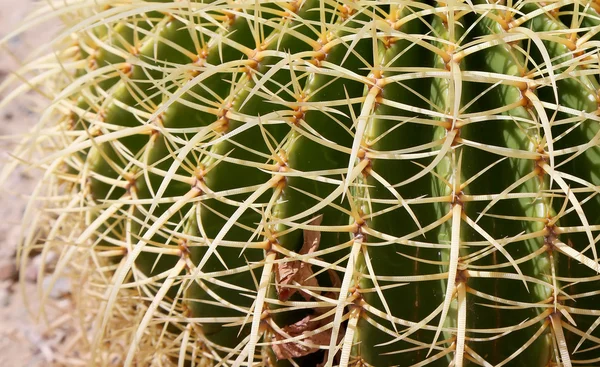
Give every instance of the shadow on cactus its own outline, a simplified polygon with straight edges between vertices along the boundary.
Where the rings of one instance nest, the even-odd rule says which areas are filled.
[[[61,253],[53,278],[70,273],[80,312],[81,348],[89,364],[207,366],[600,366],[600,151],[599,74],[600,5],[594,1],[426,1],[98,1],[78,0],[41,9],[65,20],[65,37],[56,40],[56,52],[23,68],[18,73],[38,73],[3,103],[30,87],[44,92],[50,102],[36,129],[14,154],[18,159],[5,168],[4,177],[23,160],[41,171],[40,181],[26,214],[22,266],[43,229],[44,251]]]

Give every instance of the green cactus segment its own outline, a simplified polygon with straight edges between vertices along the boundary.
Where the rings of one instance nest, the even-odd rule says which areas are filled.
[[[203,191],[214,193],[248,187],[255,187],[257,191],[234,195],[229,198],[233,203],[216,199],[202,200],[199,204],[199,224],[205,236],[243,243],[261,234],[249,230],[258,224],[265,225],[266,218],[271,217],[274,204],[272,190],[278,183],[276,174],[258,171],[255,165],[259,164],[266,171],[265,156],[270,163],[277,159],[275,150],[279,145],[288,126],[280,125],[264,126],[259,125],[235,135],[231,141],[225,140],[212,146],[209,154],[200,164],[209,172],[201,178]],[[247,312],[261,313],[253,299],[228,288],[228,284],[247,289],[250,294],[264,290],[264,284],[260,283],[261,287],[253,282],[263,280],[262,273],[270,274],[266,267],[259,267],[251,271],[240,271],[233,275],[216,277],[225,285],[208,287],[215,293],[210,294],[194,285],[186,295],[195,301],[189,303],[192,315],[201,318],[218,317],[229,315],[244,318]],[[246,75],[239,75],[239,87],[231,90],[229,94],[230,112],[244,116],[267,116],[276,111],[282,112],[279,105],[265,101],[264,92],[275,93],[281,86],[289,83],[290,71],[282,69],[261,87],[261,92],[250,97],[249,92],[256,84]],[[203,246],[192,252],[192,261],[199,266],[205,264],[198,272],[216,272],[225,270],[219,258],[226,259],[227,268],[243,270],[247,264],[263,261],[265,257],[263,248],[247,249],[232,247],[222,244],[212,256],[210,246]],[[206,336],[218,345],[234,347],[248,335],[248,331],[240,335],[238,327],[227,327],[218,322],[205,328]],[[294,35],[283,35],[280,47],[291,47],[290,52],[306,51],[306,45],[295,41]],[[226,115],[227,125],[226,133],[245,127],[244,123]],[[235,309],[222,305],[211,305],[201,300],[212,301],[215,294],[237,307]],[[272,63],[280,60],[268,57],[260,62],[258,73],[265,74]],[[240,214],[234,225],[223,234],[230,217]],[[240,213],[242,202],[253,205]],[[269,48],[276,48],[276,39],[271,39],[272,44],[265,44]],[[260,196],[251,198],[257,192],[263,192]],[[243,164],[228,160],[240,159]],[[254,330],[250,333],[257,334],[258,330]],[[299,15],[305,16],[303,9]],[[240,308],[248,311],[240,313]],[[266,216],[261,218],[261,211]],[[293,27],[294,23],[287,25]]]
[[[367,75],[365,60],[371,58],[372,48],[370,42],[360,41],[353,45],[335,42],[338,38],[349,35],[348,29],[359,26],[365,15],[351,20],[341,14],[332,19],[333,23],[315,35],[321,47],[313,52],[306,69],[329,70],[326,64],[339,65],[356,73],[336,78],[325,73],[311,72],[299,92],[292,116],[288,117],[291,129],[283,144],[282,155],[285,160],[282,167],[285,177],[274,213],[273,228],[276,238],[275,247],[300,253],[309,231],[322,231],[318,247],[309,257],[337,265],[329,269],[319,264],[311,265],[317,282],[308,284],[328,290],[311,289],[319,300],[326,296],[344,302],[339,293],[330,290],[345,274],[336,270],[343,268],[352,276],[353,270],[349,261],[345,261],[351,245],[350,234],[355,228],[347,223],[352,210],[347,200],[340,202],[343,193],[339,177],[328,172],[340,172],[344,169],[351,137],[348,133],[354,121],[352,117],[358,113],[357,99],[361,98],[364,88],[363,80],[356,80]],[[303,300],[306,295],[297,292],[288,299],[286,295],[289,291],[274,275],[273,280],[279,288],[279,292],[273,287],[271,296],[279,300],[270,300],[268,307],[273,311],[272,318],[278,325],[286,327],[307,317],[319,319],[319,315],[333,312],[331,305],[324,302],[317,308],[291,307],[293,303]],[[297,363],[317,364],[326,356],[321,352],[295,359]],[[277,271],[281,273],[285,267],[294,265],[280,253],[277,257],[279,261]],[[302,223],[312,225],[310,229],[300,230],[297,226]],[[279,360],[277,365],[290,365],[287,361]],[[298,286],[298,282],[305,279],[296,279],[292,286]],[[339,333],[339,329],[330,330],[330,334]],[[316,218],[319,223],[317,227],[312,223]],[[273,338],[281,340],[281,335]]]
[[[409,35],[406,39],[391,37],[379,42],[371,76],[378,84],[368,87],[367,92],[380,89],[377,104],[367,124],[361,148],[360,162],[369,162],[360,175],[354,192],[356,207],[360,218],[365,220],[365,253],[361,271],[364,275],[359,284],[359,289],[363,290],[362,299],[368,306],[363,316],[358,322],[353,351],[353,359],[375,366],[412,364],[425,360],[427,352],[424,348],[431,336],[425,331],[417,330],[402,341],[378,346],[395,338],[396,330],[401,329],[398,320],[417,323],[433,312],[441,300],[441,294],[437,288],[438,280],[408,282],[403,285],[393,281],[376,280],[385,277],[438,274],[438,266],[413,259],[437,260],[439,248],[419,248],[407,241],[427,241],[426,237],[419,233],[420,228],[435,221],[435,215],[430,206],[409,203],[410,200],[429,195],[430,176],[424,175],[418,179],[413,179],[423,168],[410,160],[426,165],[431,161],[431,154],[411,153],[411,148],[431,143],[432,126],[422,123],[423,118],[416,113],[396,107],[400,103],[424,109],[430,107],[419,96],[427,95],[427,84],[411,75],[409,70],[429,61],[430,53],[416,42],[426,31],[422,21],[415,19],[404,22],[415,11],[407,6],[392,6],[388,14],[388,19],[403,25],[395,31]],[[398,80],[382,84],[387,77]],[[392,238],[404,238],[395,244]],[[419,217],[419,225],[414,221]]]
[[[513,259],[522,259],[525,254],[536,254],[527,261],[519,263],[519,270],[532,279],[546,280],[556,262],[546,250],[543,232],[547,220],[553,219],[554,214],[548,197],[506,199],[511,195],[543,192],[548,189],[548,177],[538,167],[538,159],[523,159],[515,157],[509,157],[489,170],[492,176],[483,175],[480,180],[496,180],[497,184],[492,184],[497,197],[490,202],[470,203],[465,204],[467,213],[496,238],[510,240],[502,244]],[[531,121],[537,114],[529,98],[537,98],[534,93],[530,94],[523,77],[528,74],[525,56],[519,50],[524,45],[520,42],[512,44],[500,44],[490,48],[481,55],[474,54],[468,57],[468,62],[475,59],[485,61],[477,65],[471,62],[471,69],[514,77],[516,85],[500,84],[481,99],[489,110],[503,109],[502,119],[485,121],[488,137],[486,142],[492,145],[506,147],[518,152],[538,154],[545,147],[541,146],[543,140],[539,129],[531,129]],[[547,319],[547,308],[534,308],[509,311],[480,306],[482,304],[501,305],[471,291],[468,295],[468,308],[476,315],[475,320],[479,328],[490,327],[503,328],[517,326],[525,320],[537,321],[528,327],[511,334],[511,338],[501,338],[480,343],[473,343],[472,349],[480,355],[489,355],[488,361],[519,366],[546,366],[553,354],[552,340]],[[495,295],[509,301],[547,304],[554,291],[548,284],[528,282],[529,291],[517,283],[509,289],[503,287],[504,279],[486,279],[475,276],[469,279],[468,285],[474,290],[485,293],[484,289],[494,289]],[[492,17],[481,18],[475,29],[485,37],[492,38],[510,36],[496,19],[506,15],[495,11]],[[497,268],[499,253],[473,263],[473,270],[486,271]],[[517,235],[524,232],[538,235],[520,241]],[[510,269],[510,264],[504,259],[503,272]],[[496,154],[490,159],[497,160],[501,157]],[[512,175],[505,176],[501,173],[510,171]],[[476,180],[468,190],[476,188]]]
[[[192,223],[188,235],[199,238],[220,238],[223,242],[215,253],[208,241],[201,241],[200,246],[191,248],[191,261],[199,267],[189,269],[190,275],[215,274],[207,281],[200,279],[191,284],[185,295],[190,301],[185,303],[192,316],[204,320],[216,320],[203,322],[204,335],[226,355],[224,347],[234,348],[245,338],[249,331],[240,334],[238,327],[223,326],[230,323],[218,321],[221,317],[244,318],[251,309],[253,299],[244,295],[256,292],[253,277],[260,274],[262,267],[257,267],[251,271],[243,269],[247,264],[264,261],[263,246],[249,247],[244,250],[239,246],[233,245],[260,238],[260,233],[249,229],[261,222],[261,211],[268,213],[273,204],[268,205],[271,188],[277,184],[268,172],[261,172],[257,167],[266,170],[269,165],[265,163],[265,156],[269,162],[275,159],[271,150],[279,145],[285,133],[285,123],[262,126],[253,116],[265,116],[265,121],[269,121],[269,116],[277,116],[279,105],[271,102],[284,102],[292,97],[281,95],[282,101],[265,101],[265,93],[274,93],[290,82],[290,70],[280,70],[267,81],[261,80],[261,90],[251,95],[251,90],[258,84],[254,82],[267,73],[272,64],[279,61],[276,57],[257,55],[257,65],[251,64],[251,59],[237,66],[240,72],[228,75],[220,73],[203,79],[201,87],[194,85],[184,99],[196,104],[208,100],[212,102],[206,107],[218,112],[206,113],[209,118],[198,123],[210,131],[198,131],[199,141],[211,141],[210,134],[214,132],[210,148],[203,153],[195,164],[195,188],[200,200],[192,209]],[[198,126],[194,121],[199,117],[197,108],[177,102],[165,109],[163,117],[164,127],[182,127],[181,121],[187,121],[187,126]],[[305,52],[308,48],[306,44],[297,42],[297,34],[291,33],[278,37],[279,32],[275,31],[259,45],[266,53],[279,47],[292,53]],[[243,17],[239,17],[228,31],[235,32],[237,39],[230,37],[230,47],[233,51],[245,48],[250,49],[256,46],[254,36],[259,37]],[[207,65],[218,64],[222,55],[216,45],[208,51]],[[174,195],[166,177],[154,187],[160,195]],[[277,27],[288,27],[302,34],[291,18],[281,22]],[[309,2],[297,13],[303,20],[311,17],[305,11],[314,5]],[[223,139],[229,134],[245,127],[252,122],[256,126],[239,133],[232,134],[232,138]],[[222,62],[235,64],[237,57],[223,56]],[[167,161],[171,166],[164,169],[171,171],[179,165],[179,161]],[[232,189],[226,200],[215,198]],[[250,195],[258,186],[264,195]],[[227,227],[228,219],[237,216],[233,226]],[[236,269],[233,273],[218,275],[222,271]],[[246,210],[240,208],[244,201],[249,204]],[[251,122],[243,121],[247,116],[252,118]],[[214,304],[215,299],[221,300],[222,304]],[[222,100],[214,100],[217,93]],[[222,258],[227,260],[225,270]],[[203,73],[211,73],[207,67]],[[239,47],[231,42],[239,42]],[[232,175],[238,179],[231,180]]]
[[[594,307],[600,300],[594,289],[594,283],[600,270],[598,259],[597,228],[594,224],[600,219],[600,200],[598,194],[598,184],[600,180],[600,148],[598,142],[600,135],[600,121],[597,117],[599,98],[598,94],[599,86],[595,75],[584,75],[571,78],[562,78],[556,82],[558,103],[556,97],[547,92],[542,96],[547,103],[560,106],[554,123],[557,130],[556,149],[565,149],[569,152],[558,156],[555,169],[551,176],[562,183],[559,197],[554,200],[554,207],[560,218],[560,227],[556,228],[557,237],[554,233],[549,235],[555,256],[560,257],[557,273],[563,279],[561,286],[569,291],[569,295],[578,295],[575,300],[562,296],[560,302],[571,309],[569,315],[579,330],[585,331],[592,338],[598,338],[600,334],[597,318],[585,315],[585,307]],[[571,322],[563,316],[558,327],[564,328],[567,350],[572,353],[578,351],[577,360],[589,363],[598,363],[600,359],[592,352],[585,350],[591,345],[584,336],[571,327]],[[565,73],[570,66],[576,72],[589,71],[589,66],[583,65],[579,66],[575,60],[582,56],[573,51],[569,43],[555,43],[550,45],[546,42],[550,57],[562,61],[561,68],[556,68],[555,73]],[[559,21],[548,17],[544,20],[546,29],[559,30],[568,30],[566,26]],[[563,35],[573,42],[578,42],[577,33]],[[531,26],[535,31],[536,19],[531,22]],[[576,203],[580,208],[580,212],[574,209]],[[584,264],[574,266],[578,261]],[[571,208],[565,209],[571,203]]]
[[[114,93],[119,87],[122,75],[128,73],[127,59],[132,52],[137,52],[138,48],[143,41],[148,42],[145,36],[153,28],[161,29],[169,20],[163,17],[161,22],[144,22],[139,26],[131,27],[123,23],[119,23],[112,27],[106,26],[99,26],[94,28],[78,41],[79,52],[78,56],[81,60],[85,60],[85,67],[77,71],[76,76],[84,80],[80,83],[90,87],[90,93],[75,94],[77,107],[72,115],[69,127],[74,130],[84,130],[93,124],[89,120],[89,113],[95,113],[101,116],[105,113],[107,97]],[[107,189],[96,188],[92,190],[95,198],[104,198],[103,194],[108,193]],[[104,153],[110,151],[104,147],[103,153],[95,151],[99,147],[92,147],[92,155],[100,156]],[[123,193],[120,189],[111,193],[114,199]],[[70,171],[75,174],[79,168],[73,167],[73,163],[67,162],[71,166]],[[112,39],[118,40],[109,48],[105,47]],[[86,155],[82,151],[80,160],[85,160]],[[95,78],[89,78],[90,73]],[[146,90],[145,85],[140,90]],[[101,169],[96,172],[106,172]]]
[[[170,42],[154,42],[152,36],[148,36],[141,48],[138,56],[139,64],[133,63],[128,70],[121,71],[128,74],[128,79],[115,84],[111,90],[115,100],[107,99],[110,103],[103,107],[101,114],[105,123],[139,130],[137,134],[124,134],[123,138],[93,148],[87,157],[91,172],[103,172],[102,176],[92,178],[90,186],[93,197],[97,200],[116,200],[124,195],[135,200],[153,198],[171,162],[164,158],[171,155],[174,148],[173,142],[167,140],[149,124],[145,132],[140,130],[140,123],[149,117],[152,110],[165,97],[152,92],[155,81],[163,79],[163,72],[155,69],[147,60],[153,60],[157,63],[185,64],[190,62],[190,56],[194,50],[194,44],[184,24],[174,20],[161,23],[155,30],[159,38]],[[139,270],[148,275],[158,274],[172,267],[178,259],[171,256],[162,256],[163,261],[156,262],[156,254],[142,252],[138,264]],[[164,203],[155,213],[149,214],[147,206],[135,205],[134,212],[137,218],[128,229],[133,236],[125,241],[136,243],[138,238],[143,235],[146,229],[144,218],[150,217],[157,218],[168,208]],[[177,179],[173,180],[165,197],[176,197],[184,194],[190,187],[189,173],[179,169]],[[152,237],[152,243],[163,243],[171,237],[167,231]],[[164,118],[154,120],[163,128],[180,127]],[[120,187],[115,187],[113,180],[124,182]],[[144,171],[139,167],[153,167]],[[123,109],[131,105],[134,109]],[[131,158],[123,160],[126,155]],[[134,161],[126,164],[127,160]],[[181,51],[186,50],[187,54]]]
[[[36,166],[48,169],[48,203],[60,203],[73,191],[45,247],[61,254],[56,278],[76,260],[83,259],[98,305],[81,325],[98,332],[89,339],[93,362],[102,366],[123,345],[130,345],[119,363],[128,367],[159,362],[166,365],[297,366],[566,366],[600,365],[600,245],[600,129],[597,2],[381,1],[105,1],[110,7],[89,10],[97,20],[73,29],[81,69],[59,80],[53,110],[67,130],[50,132],[39,143],[51,151]],[[68,217],[79,221],[73,229],[63,225]],[[67,173],[55,169],[61,161],[68,165]],[[33,227],[28,238],[39,238]]]
[[[456,24],[458,13],[452,9],[436,13],[432,21],[432,26],[435,37],[441,41],[433,43],[442,53],[434,56],[433,65],[434,69],[448,71],[453,77],[433,79],[431,86],[431,108],[437,112],[443,114],[434,130],[433,140],[443,139],[445,143],[442,149],[433,149],[443,158],[435,168],[438,179],[434,178],[432,182],[433,196],[444,199],[434,205],[437,218],[446,218],[435,230],[436,241],[447,246],[441,250],[441,269],[448,275],[441,283],[443,294],[441,304],[435,311],[439,316],[432,344],[445,339],[444,348],[439,354],[429,353],[433,356],[444,355],[462,365],[465,358],[466,334],[465,326],[467,297],[466,291],[466,269],[461,261],[468,254],[464,241],[475,240],[473,230],[463,222],[462,218],[467,208],[461,197],[465,193],[469,194],[470,189],[479,182],[475,181],[463,189],[462,183],[490,164],[481,158],[486,154],[466,146],[456,146],[457,138],[467,137],[475,141],[482,139],[476,134],[485,135],[486,129],[471,129],[471,125],[462,126],[462,110],[473,92],[473,86],[457,77],[466,67],[464,60],[447,59],[464,39],[464,29]],[[472,154],[479,154],[476,165],[465,165],[471,161]],[[456,333],[442,332],[444,327],[456,329]],[[454,350],[454,358],[446,353]],[[468,327],[473,318],[469,318]]]
[[[573,28],[573,21],[576,21],[575,26],[580,27],[587,30],[578,33],[580,36],[592,40],[600,40],[600,13],[599,15],[600,8],[599,3],[595,1],[590,1],[589,3],[581,3],[576,14],[574,10],[576,6],[570,6],[566,7],[565,11],[561,11],[561,18],[569,28]]]
[[[155,71],[146,69],[142,66],[129,65],[128,69],[121,72],[128,74],[129,82],[123,81],[114,86],[111,91],[114,100],[108,99],[109,104],[101,108],[100,116],[105,123],[122,127],[140,130],[135,134],[123,134],[124,137],[110,144],[104,144],[92,150],[88,157],[90,168],[93,172],[104,172],[103,177],[92,180],[91,187],[92,195],[98,199],[115,198],[124,194],[123,188],[115,190],[112,182],[102,182],[111,179],[124,178],[126,172],[135,167],[125,168],[121,160],[124,150],[135,157],[148,142],[152,128],[148,127],[145,131],[140,129],[140,121],[150,114],[144,108],[149,108],[159,102],[161,95],[157,95],[149,99],[145,91],[152,89],[152,79],[160,79],[161,75]],[[178,63],[187,62],[182,53],[174,52],[167,44],[148,41],[140,51],[140,60],[155,57],[163,62],[169,61]],[[179,28],[183,25],[172,22],[161,27],[160,37],[184,44],[190,45],[189,35]],[[131,109],[124,108],[132,105]],[[146,103],[140,105],[141,100]]]
[[[103,76],[94,80],[102,90],[107,90],[120,80],[120,76],[115,67],[120,64],[127,62],[129,55],[134,52],[149,32],[156,27],[159,27],[158,22],[167,23],[168,19],[160,16],[151,21],[149,17],[143,22],[139,22],[133,27],[125,23],[118,23],[113,26],[110,25],[98,26],[87,32],[86,36],[78,40],[79,57],[86,60],[86,67],[78,71],[77,76],[80,77],[90,73],[104,72]],[[105,46],[110,44],[110,48]]]
[[[193,98],[188,97],[174,103],[165,110],[156,120],[160,127],[175,132],[168,134],[168,138],[159,130],[151,135],[148,143],[141,151],[139,160],[156,168],[156,172],[147,174],[136,179],[136,197],[150,200],[157,195],[172,198],[184,196],[190,189],[195,174],[199,174],[198,163],[195,159],[188,158],[182,162],[173,158],[178,155],[179,146],[175,139],[184,138],[192,133],[200,142],[209,141],[211,136],[219,127],[211,129],[209,125],[214,124],[215,117],[207,113],[202,113],[188,106],[186,102]],[[156,265],[156,254],[142,252],[137,262],[139,267],[147,274],[162,272],[172,267],[177,261],[176,257],[165,258]],[[140,219],[133,229],[140,237],[148,229],[143,220],[153,215],[157,218],[168,209],[170,203],[163,203],[158,205],[155,209],[150,205],[144,205],[139,212]],[[205,79],[205,83],[224,98],[228,95],[229,85],[223,86],[222,74]],[[240,35],[248,35],[247,23],[239,21],[226,28],[228,32],[235,32]],[[217,46],[209,43],[206,63],[220,63]],[[210,99],[215,98],[199,87],[188,94],[199,99],[203,97]],[[225,46],[223,52],[228,61],[235,59],[239,56],[237,50]],[[160,243],[172,239],[167,234],[158,234],[152,238]],[[197,212],[188,205],[181,211],[195,219]],[[240,39],[240,37],[232,37],[232,41],[249,43],[248,39]],[[184,24],[173,24],[174,29],[181,28]],[[178,31],[188,33],[185,28]],[[201,70],[198,75],[203,75]],[[187,41],[192,42],[188,37]]]

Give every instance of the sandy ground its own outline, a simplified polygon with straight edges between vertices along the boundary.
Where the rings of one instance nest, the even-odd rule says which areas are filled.
[[[24,304],[21,289],[31,297],[30,309],[35,312],[37,305],[35,300],[36,288],[36,266],[39,266],[39,259],[32,258],[31,265],[25,270],[27,281],[20,286],[18,282],[19,272],[15,264],[15,254],[19,239],[20,218],[23,212],[26,201],[24,194],[35,184],[31,173],[21,171],[11,177],[0,191],[0,366],[5,367],[38,366],[53,366],[53,350],[66,336],[47,331],[45,327],[34,323]],[[0,111],[0,166],[5,164],[8,154],[14,147],[14,142],[18,140],[17,136],[26,132],[36,122],[35,104],[31,102],[31,98],[21,98]],[[47,24],[40,28],[11,39],[0,51],[0,84],[12,70],[19,67],[19,60],[23,60],[38,46],[48,41],[56,28],[56,24]],[[0,0],[0,40],[23,23],[23,19],[34,6],[34,0]],[[64,298],[55,300],[59,306],[68,307],[69,300]],[[0,100],[5,96],[0,93]]]

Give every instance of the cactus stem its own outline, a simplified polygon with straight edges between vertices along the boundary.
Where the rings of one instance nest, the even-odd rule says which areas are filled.
[[[344,306],[347,301],[348,293],[352,279],[354,278],[355,266],[363,244],[362,237],[359,236],[354,238],[346,267],[344,273],[344,275],[340,289],[335,312],[331,337],[328,350],[329,351],[327,361],[324,367],[329,367],[333,366],[333,361],[336,350],[338,336],[340,329],[341,321],[344,309]],[[347,341],[345,338],[342,350],[346,348],[350,348],[352,340]]]
[[[458,283],[456,287],[457,291],[458,309],[457,327],[456,344],[456,349],[454,357],[455,365],[458,367],[462,367],[465,354],[465,343],[467,302],[466,299],[466,285],[464,281]]]
[[[584,227],[589,228],[590,225],[580,203],[572,191],[567,184],[559,174],[551,167],[547,163],[542,163],[542,167],[547,174],[554,178],[554,179],[572,204],[582,223]],[[594,262],[598,263],[598,257],[597,253],[594,239],[590,229],[585,231],[589,241],[589,245],[581,252],[583,253],[587,251],[591,248],[593,254],[593,258]]]
[[[165,223],[174,214],[192,199],[200,194],[200,191],[193,187],[187,194],[171,205],[170,210],[165,211],[153,224],[147,231],[120,265],[114,276],[115,281],[107,290],[107,299],[104,308],[104,312],[99,312],[98,315],[101,319],[99,330],[92,343],[92,353],[99,349],[98,346],[101,342],[116,301],[117,296],[128,273],[132,268],[135,261],[147,243]]]
[[[184,269],[186,265],[185,259],[181,258],[170,271],[168,275],[158,291],[156,293],[153,299],[137,329],[135,336],[131,342],[124,365],[124,367],[130,367],[135,357],[135,353],[139,343],[147,329],[148,325],[151,321],[160,304],[175,281],[177,277]]]
[[[116,213],[123,207],[123,203],[116,202],[109,207],[89,225],[86,229],[75,241],[76,244],[80,246],[84,246],[86,242],[96,231],[101,226],[105,223],[107,219],[112,217]],[[65,254],[58,263],[55,268],[57,272],[52,275],[50,286],[43,294],[41,299],[42,303],[47,302],[51,290],[60,275],[69,264],[70,261],[76,252],[77,246],[75,246],[68,249]]]
[[[348,324],[346,328],[346,332],[344,336],[341,352],[340,361],[340,366],[347,366],[351,356],[352,344],[354,340],[354,336],[356,332],[358,321],[361,317],[361,313],[362,311],[361,307],[352,307],[350,310]],[[330,356],[334,354],[330,348],[328,356]]]
[[[463,206],[457,204],[452,207],[451,245],[450,250],[449,268],[445,295],[440,320],[433,340],[431,344],[427,355],[429,355],[432,351],[442,330],[442,326],[446,320],[446,316],[449,310],[452,297],[455,291],[455,281],[458,267],[460,243],[460,233],[461,225],[460,227]]]
[[[571,359],[569,354],[565,337],[562,327],[562,323],[560,314],[555,312],[550,317],[551,322],[554,336],[559,352],[562,364],[566,367],[572,367]]]
[[[254,308],[249,311],[253,314],[249,341],[234,362],[233,367],[239,367],[248,356],[248,366],[252,366],[253,362],[255,349],[261,333],[260,333],[259,328],[261,324],[261,317],[263,313],[264,302],[268,288],[273,267],[274,260],[276,259],[276,252],[272,251],[267,254],[263,263],[264,266],[262,272],[258,288],[258,293],[254,302]]]
[[[371,278],[373,282],[374,288],[378,295],[384,307],[384,308],[389,320],[393,315],[387,301],[382,292],[382,288],[377,280],[376,273],[374,269],[366,246],[363,246],[362,249],[363,258],[366,265],[369,273],[372,277]],[[397,326],[396,328],[396,323],[392,322],[392,327],[393,325],[394,332],[398,333]]]
[[[376,99],[380,92],[380,88],[371,88],[366,97],[359,116],[358,115],[356,130],[351,150],[347,172],[347,178],[348,178],[344,184],[342,199],[343,200],[348,189],[353,181],[350,178],[352,174],[363,139],[369,118],[376,102]],[[369,163],[364,161],[362,162]]]

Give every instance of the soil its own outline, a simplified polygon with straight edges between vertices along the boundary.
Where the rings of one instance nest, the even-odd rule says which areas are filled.
[[[54,297],[48,304],[48,320],[52,320],[53,331],[48,329],[48,322],[34,322],[33,316],[38,313],[40,303],[36,300],[37,288],[37,271],[42,259],[33,257],[29,259],[29,265],[20,271],[16,259],[16,255],[20,234],[20,220],[26,204],[26,194],[35,185],[35,171],[21,170],[11,176],[0,189],[0,366],[7,367],[36,366],[49,366],[60,365],[56,358],[57,352],[68,338],[68,331],[60,329],[62,324],[60,315],[68,315],[67,311],[71,302],[64,292],[54,292]],[[33,93],[29,93],[10,103],[6,108],[0,109],[0,169],[7,162],[9,154],[14,148],[21,135],[26,133],[35,123],[40,109],[44,102]],[[0,44],[0,84],[27,59],[30,54],[41,45],[47,44],[58,28],[58,23],[50,21],[38,27],[12,38],[8,41]],[[0,40],[22,25],[25,18],[36,5],[33,0],[0,0]],[[11,90],[0,90],[1,101]],[[28,297],[27,306],[24,301],[24,293]],[[18,280],[21,275],[22,281]]]

